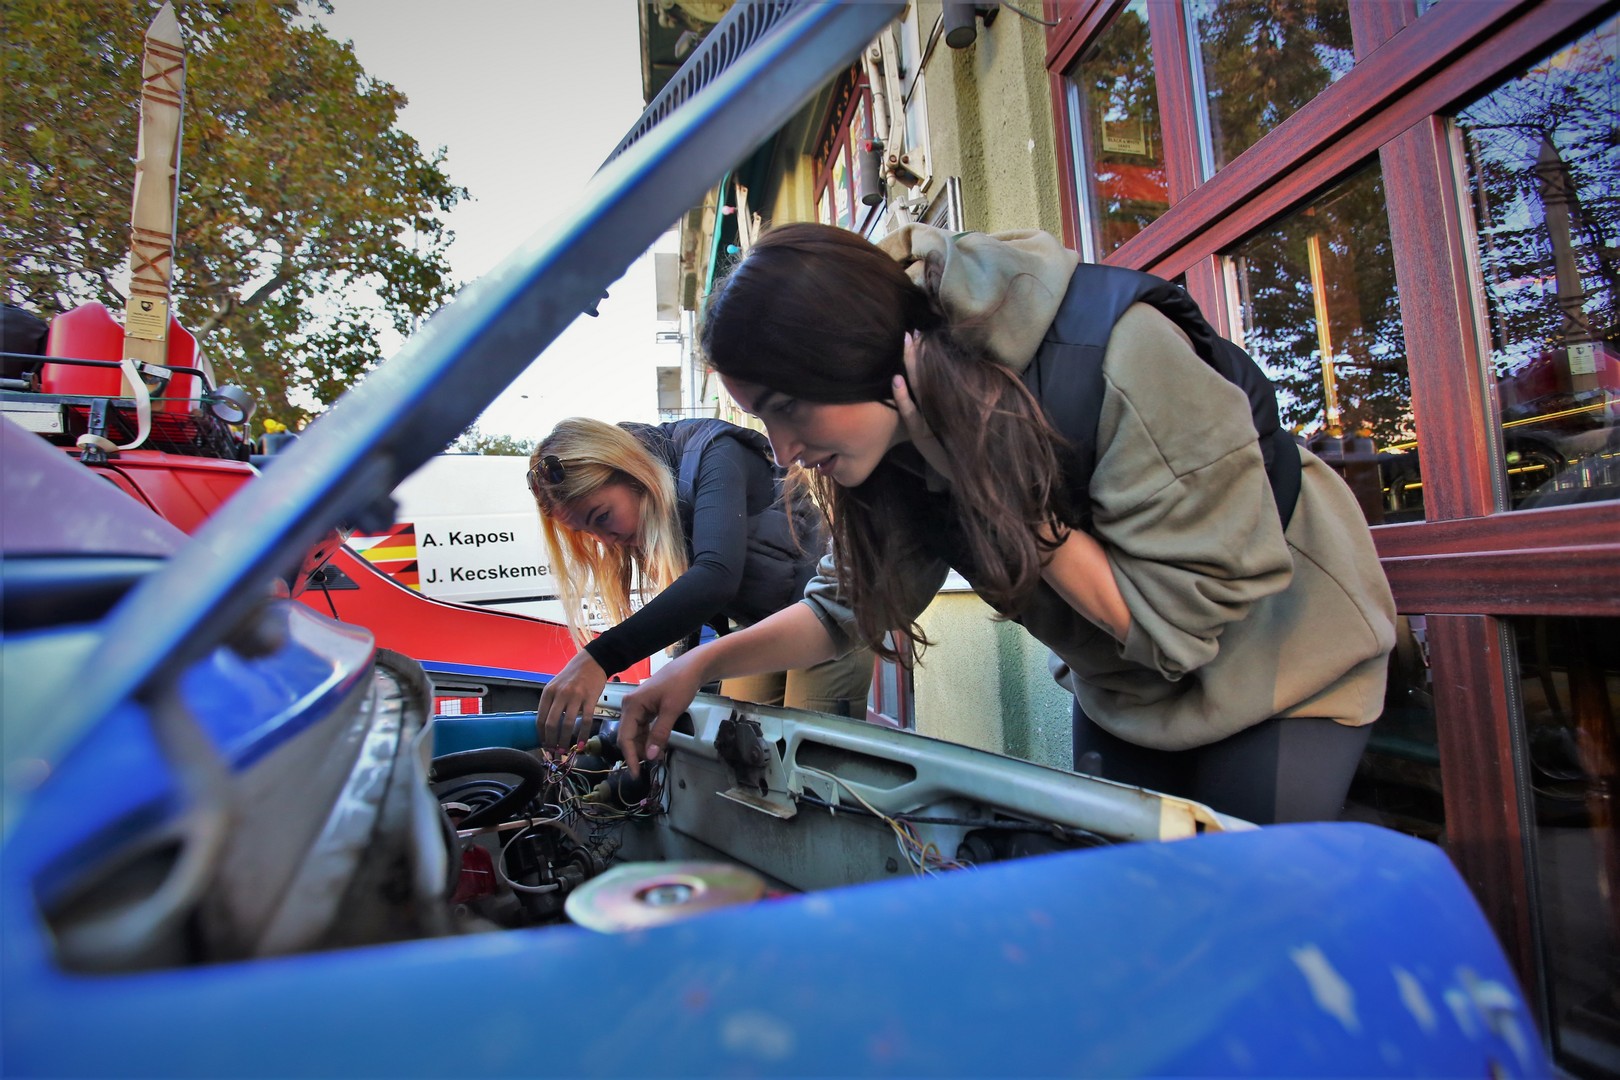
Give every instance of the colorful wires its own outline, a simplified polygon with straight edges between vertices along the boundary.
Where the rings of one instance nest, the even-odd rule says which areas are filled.
[[[801,765],[799,771],[821,776],[839,785],[857,800],[867,812],[887,825],[894,834],[900,851],[913,873],[919,876],[933,875],[942,870],[966,869],[968,865],[953,859],[947,859],[933,841],[924,843],[912,824],[903,816],[890,816],[878,810],[852,786],[837,775]]]

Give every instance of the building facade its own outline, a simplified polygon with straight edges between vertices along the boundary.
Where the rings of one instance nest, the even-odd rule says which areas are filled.
[[[1518,966],[1560,1061],[1576,1073],[1620,1073],[1620,843],[1613,826],[1620,786],[1620,409],[1620,22],[1615,4],[1572,0],[1091,0],[1005,5],[918,3],[682,223],[683,304],[697,312],[716,275],[770,223],[817,219],[875,236],[915,219],[966,230],[1048,229],[1089,259],[1143,270],[1182,283],[1217,327],[1250,350],[1277,384],[1285,421],[1350,482],[1370,523],[1403,620],[1386,699],[1347,813],[1441,843],[1470,882]],[[914,681],[918,729],[1053,764],[1069,764],[1069,699],[1046,678],[1044,650],[963,591],[943,592],[923,621],[935,641]],[[679,3],[645,4],[648,20],[683,18]]]

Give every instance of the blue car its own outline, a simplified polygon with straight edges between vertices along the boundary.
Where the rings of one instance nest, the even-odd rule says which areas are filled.
[[[1182,800],[864,723],[701,695],[677,728],[664,761],[633,782],[612,746],[622,687],[609,686],[598,707],[599,735],[580,752],[536,747],[533,714],[433,717],[434,672],[285,597],[303,552],[335,526],[385,522],[390,490],[458,432],[701,193],[894,16],[893,4],[779,4],[761,21],[740,4],[599,174],[576,212],[469,289],[190,539],[9,420],[0,420],[0,708],[5,798],[0,857],[0,1071],[12,1076],[889,1075],[1551,1075],[1540,1039],[1509,966],[1463,881],[1433,845],[1368,825],[1251,826]]]

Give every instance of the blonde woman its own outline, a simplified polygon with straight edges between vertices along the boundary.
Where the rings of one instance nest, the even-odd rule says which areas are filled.
[[[528,477],[570,628],[582,650],[549,682],[540,699],[537,722],[543,746],[580,739],[609,677],[674,643],[695,644],[706,625],[720,634],[754,623],[799,600],[825,546],[824,521],[807,505],[790,515],[782,493],[783,471],[772,462],[769,445],[761,434],[717,419],[695,419],[652,425],[574,418],[562,421],[532,454]],[[735,698],[864,718],[874,656],[864,649],[812,667],[726,682],[720,692]],[[599,604],[614,626],[593,638],[582,616],[587,603]],[[632,596],[639,590],[643,604],[633,611]]]

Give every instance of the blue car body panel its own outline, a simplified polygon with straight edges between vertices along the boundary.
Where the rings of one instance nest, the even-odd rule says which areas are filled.
[[[192,711],[234,771],[241,772],[328,717],[369,675],[374,652],[370,631],[322,617],[301,605],[286,600],[279,606],[289,629],[288,643],[273,656],[249,661],[222,646],[187,671],[180,690]],[[45,870],[54,860],[88,858],[87,842],[101,848],[114,846],[129,834],[173,812],[174,784],[168,767],[153,740],[142,705],[127,701],[59,761],[50,782],[39,787],[19,816],[17,834],[6,847],[7,868]]]
[[[1306,825],[1028,859],[930,879],[907,879],[771,900],[637,933],[610,936],[565,926],[132,976],[80,978],[53,971],[37,949],[7,951],[4,970],[6,1071],[19,1075],[1077,1075],[1547,1075],[1547,1066],[1508,967],[1457,875],[1433,846],[1370,826]]]

